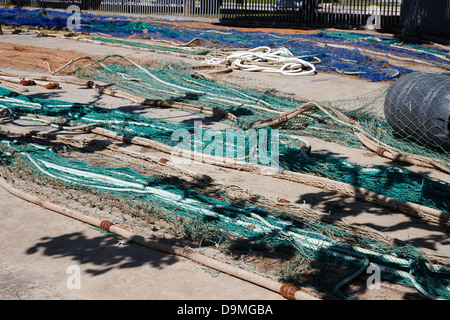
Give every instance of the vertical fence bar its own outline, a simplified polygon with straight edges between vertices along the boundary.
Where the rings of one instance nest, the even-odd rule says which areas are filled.
[[[326,24],[331,24],[332,15],[331,10],[332,12],[332,7],[331,9],[328,1],[326,3]]]
[[[329,14],[328,20],[328,24],[331,24],[335,22],[335,8],[333,4],[333,2],[327,1],[328,12]]]
[[[386,6],[387,4],[387,19],[385,19],[384,24],[385,25],[390,25],[392,24],[393,10],[394,4],[393,6],[393,1],[389,0],[388,0]]]
[[[397,11],[398,5],[396,0],[392,0],[392,18],[390,24],[389,22],[389,26],[396,26],[397,16]]]
[[[338,13],[336,17],[337,19],[337,21],[336,21],[338,25],[341,25],[343,20],[343,17],[346,5],[344,3],[336,7],[338,8],[337,13]],[[343,0],[345,1],[347,0]]]
[[[362,26],[363,26],[365,22],[364,18],[365,18],[364,14],[366,5],[368,4],[365,2],[369,0],[361,0],[360,2],[359,0],[358,12],[360,21],[359,25]]]
[[[321,19],[320,23],[323,24],[327,23],[328,19],[328,11],[327,13],[328,8],[326,8],[326,4],[325,4],[324,0],[322,0],[322,10]]]
[[[394,0],[395,4],[395,25],[397,28],[399,21],[399,17],[401,6],[401,5],[398,0]]]
[[[359,23],[357,22],[358,16],[358,3],[354,0],[352,0],[351,7],[352,5],[351,14],[351,25],[352,27],[357,25]]]
[[[352,18],[353,8],[352,4],[353,4],[351,0],[347,0],[346,3],[345,11],[345,15],[344,24],[348,27],[352,25],[352,21],[351,23]]]
[[[266,1],[260,0],[256,0],[254,4],[255,5],[254,10],[257,16],[257,18],[258,22],[263,21],[266,19],[267,15],[267,9],[271,6],[269,5],[268,5],[266,9],[265,2]],[[267,4],[269,4],[269,2],[268,0],[267,0]]]
[[[391,20],[389,22],[389,26],[391,26],[391,27],[395,25],[397,10],[397,5],[396,0],[392,0],[391,16]]]
[[[264,20],[265,14],[264,10],[262,6],[262,1],[260,0],[253,0],[252,7],[253,5],[253,12],[254,10],[256,17],[257,15],[256,19],[259,23]]]
[[[390,14],[390,0],[383,0],[381,5],[384,7],[384,12],[381,18],[381,25],[383,29],[385,25],[386,25],[389,20]]]
[[[365,23],[366,20],[365,19],[367,11],[367,1],[369,0],[364,0],[364,10],[362,12],[363,17],[363,21],[361,22]]]
[[[329,8],[330,16],[330,21],[329,19],[330,23],[329,21],[330,24],[335,23],[336,19],[336,9],[333,2],[328,1],[327,4]]]
[[[392,27],[396,24],[395,23],[397,15],[397,2],[396,0],[392,0],[391,3],[392,3],[391,12],[391,19],[390,19],[388,24],[391,28]]]
[[[336,24],[340,24],[341,23],[342,15],[342,8],[345,6],[341,5],[336,5]]]
[[[390,25],[391,26],[397,26],[397,22],[398,4],[396,0],[391,1],[393,2],[393,20]]]
[[[339,19],[339,14],[341,6],[342,5],[333,5],[333,1],[332,3],[334,15],[333,16],[333,21],[332,23],[336,25],[338,23]]]
[[[345,7],[344,6],[343,22],[345,25],[349,25],[349,18],[350,14],[349,14],[351,7],[348,2],[348,0],[347,1]]]
[[[388,15],[389,19],[385,22],[386,25],[391,26],[393,25],[393,19],[394,15],[393,14],[394,6],[394,2],[390,0],[389,0],[388,5]]]

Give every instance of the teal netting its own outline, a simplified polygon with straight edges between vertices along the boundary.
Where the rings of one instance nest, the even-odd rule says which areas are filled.
[[[356,163],[329,155],[314,153],[306,155],[304,151],[305,145],[303,141],[267,128],[258,129],[265,133],[266,151],[261,153],[259,147],[255,157],[238,158],[239,154],[248,155],[252,154],[250,139],[245,139],[245,149],[239,153],[239,143],[224,144],[216,143],[216,138],[210,143],[195,143],[195,141],[205,142],[201,137],[208,133],[208,129],[196,128],[193,124],[177,123],[154,119],[140,115],[134,114],[87,105],[40,99],[18,94],[4,88],[0,92],[0,105],[4,110],[4,114],[12,118],[20,118],[35,121],[43,121],[35,116],[64,118],[67,126],[71,125],[75,127],[93,124],[130,137],[137,136],[144,137],[174,147],[179,147],[209,154],[227,157],[231,154],[233,159],[261,164],[267,166],[278,166],[284,169],[296,172],[325,177],[332,180],[344,182],[357,187],[361,187],[392,198],[419,204],[446,212],[450,212],[450,204],[447,200],[449,187],[448,183],[405,169],[394,167],[374,166],[362,166]],[[225,130],[214,130],[213,135],[218,135],[222,137],[221,142],[227,141]],[[173,132],[180,132],[189,138],[180,143],[179,137],[174,138]],[[267,147],[276,143],[276,149]],[[55,126],[59,126],[56,120],[53,120]]]
[[[128,204],[126,210],[131,210],[140,203],[146,208],[139,211],[142,217],[161,218],[182,230],[184,236],[208,244],[213,244],[228,252],[239,250],[243,252],[260,252],[275,251],[279,254],[288,253],[292,258],[278,270],[278,277],[297,285],[309,286],[320,292],[330,293],[341,298],[347,298],[340,290],[370,265],[381,270],[382,279],[396,282],[416,289],[427,297],[434,299],[449,299],[450,269],[437,260],[431,259],[418,249],[410,246],[394,246],[354,232],[344,227],[315,220],[303,215],[243,199],[234,198],[223,191],[212,196],[207,193],[207,188],[191,186],[187,187],[177,180],[169,180],[153,173],[140,173],[130,168],[104,165],[98,166],[89,163],[90,153],[77,152],[75,147],[54,148],[43,145],[0,139],[0,166],[2,175],[20,186],[20,181],[32,181],[46,188],[53,185],[60,196],[64,189],[69,190],[71,197],[76,197],[77,191],[96,192],[99,197],[97,205],[108,198],[122,198]],[[334,281],[331,285],[320,280],[323,273],[340,275],[338,282]],[[345,268],[344,272],[336,272],[336,268]],[[311,272],[309,278],[306,271]]]
[[[190,66],[173,64],[167,65],[140,65],[133,61],[117,55],[111,55],[98,60],[97,64],[93,62],[87,66],[69,62],[62,70],[71,69],[78,77],[102,82],[136,96],[152,100],[164,100],[169,102],[178,102],[227,112],[235,116],[237,121],[229,123],[234,127],[245,129],[258,126],[266,120],[281,116],[306,103],[313,103],[317,109],[305,112],[298,116],[278,124],[279,128],[290,134],[315,137],[353,147],[364,147],[354,132],[359,132],[400,152],[430,158],[449,172],[450,154],[446,148],[432,148],[407,139],[397,134],[386,121],[382,112],[386,93],[391,87],[386,88],[358,96],[353,99],[318,102],[286,96],[261,89],[254,89],[239,85],[209,79],[193,71]]]

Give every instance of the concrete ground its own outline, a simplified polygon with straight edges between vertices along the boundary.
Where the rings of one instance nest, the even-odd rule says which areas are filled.
[[[146,249],[135,244],[125,245],[89,226],[15,197],[0,188],[0,240],[2,244],[0,251],[0,299],[22,299],[26,300],[43,299],[84,299],[219,300],[280,300],[285,299],[279,294],[208,268],[179,257]],[[326,192],[322,189],[244,172],[222,169],[209,165],[188,164],[183,167],[192,171],[209,175],[217,181],[238,185],[246,190],[263,195],[275,201],[280,198],[322,210],[338,209],[333,215],[354,223],[368,226],[388,236],[418,247],[450,254],[450,243],[447,232],[440,226],[424,224],[406,215]],[[300,97],[318,100],[333,100],[350,98],[385,87],[390,84],[365,81],[351,77],[322,73],[309,77],[285,77],[281,75],[234,71],[221,79],[244,84],[263,86]],[[192,121],[199,118],[184,111],[133,105],[128,101],[99,94],[95,91],[71,85],[63,84],[61,89],[53,91],[38,86],[29,88],[27,95],[75,102],[92,103],[102,107],[133,111],[137,107],[140,113],[153,117],[178,121]],[[113,52],[135,59],[181,59],[195,64],[201,61],[129,49],[112,47],[80,42],[72,39],[44,38],[31,33],[14,35],[8,34],[0,36],[0,43],[9,43],[61,50],[75,50],[81,55],[90,54],[103,55]],[[388,160],[363,151],[343,147],[333,143],[308,137],[314,152],[332,152],[336,156],[346,158],[362,164],[398,165]],[[361,283],[350,288],[362,299],[421,299],[420,295],[414,290],[384,283],[380,290],[369,290],[361,285],[365,280],[364,275]],[[68,283],[72,274],[67,272],[73,265],[81,271],[80,289],[69,288]],[[416,167],[407,167],[418,172],[425,172],[449,182],[449,176],[433,170]],[[29,70],[2,65],[0,70],[22,74],[31,74]],[[225,128],[224,124],[209,120],[208,125],[217,128]],[[10,122],[0,118],[0,123],[7,123],[11,126],[20,126],[21,122]],[[127,146],[131,150],[143,152],[141,147]],[[150,154],[159,157],[158,152],[146,150]]]

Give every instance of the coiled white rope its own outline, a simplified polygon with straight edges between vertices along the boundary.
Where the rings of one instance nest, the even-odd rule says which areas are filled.
[[[310,75],[315,73],[316,69],[314,64],[319,63],[321,60],[314,56],[315,62],[309,62],[295,56],[286,48],[275,49],[275,50],[265,46],[261,46],[247,51],[238,51],[231,54],[224,58],[207,57],[203,63],[210,64],[231,64],[233,68],[241,69],[246,71],[280,73],[284,75]]]

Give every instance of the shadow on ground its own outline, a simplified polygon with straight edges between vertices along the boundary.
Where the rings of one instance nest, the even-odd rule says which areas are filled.
[[[39,239],[42,240],[25,252],[30,255],[33,254],[42,253],[43,255],[55,258],[70,258],[75,262],[85,265],[92,265],[92,269],[87,269],[86,272],[94,276],[103,274],[113,269],[120,269],[141,267],[148,264],[150,267],[162,269],[166,266],[170,266],[179,261],[179,257],[150,250],[142,250],[139,246],[134,244],[126,245],[120,245],[117,238],[106,235],[100,235],[90,239],[80,232],[75,232],[55,237],[46,237]]]

